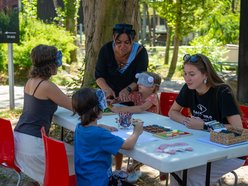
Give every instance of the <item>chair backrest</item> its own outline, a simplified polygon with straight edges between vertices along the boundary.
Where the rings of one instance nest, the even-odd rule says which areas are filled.
[[[15,158],[14,151],[14,141],[13,132],[11,124],[12,123],[8,120],[0,118],[0,164],[6,167],[15,169],[18,172],[20,172],[20,169],[16,166],[14,162]]]
[[[248,129],[248,106],[240,105],[240,110],[242,113],[241,117],[243,126],[244,128]]]
[[[168,116],[168,113],[170,109],[174,102],[174,101],[178,95],[178,93],[174,92],[161,92],[160,97],[160,110],[162,115],[167,116]],[[183,108],[181,112],[184,116],[189,116],[189,112],[188,108]]]
[[[44,144],[45,154],[45,171],[44,182],[44,186],[53,186],[57,185],[62,186],[69,186],[69,176],[68,161],[67,157],[64,143],[60,141],[51,138],[46,135],[44,127],[41,130],[43,140]]]

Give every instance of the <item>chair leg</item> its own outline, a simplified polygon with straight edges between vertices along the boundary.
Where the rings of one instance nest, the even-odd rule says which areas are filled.
[[[238,176],[235,171],[231,171],[231,172],[234,176],[235,178],[234,182],[234,186],[236,186],[238,181]]]
[[[127,171],[130,163],[130,159],[132,158],[128,157],[127,166]]]
[[[16,186],[20,186],[21,178],[21,174],[15,170],[15,171],[18,176],[18,181],[16,185]]]
[[[169,178],[169,173],[166,173],[166,181],[165,185],[168,186]]]

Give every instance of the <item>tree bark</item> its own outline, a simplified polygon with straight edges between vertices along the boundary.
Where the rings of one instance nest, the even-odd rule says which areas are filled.
[[[77,17],[79,8],[79,4],[80,0],[76,0],[72,1],[68,0],[64,0],[65,12],[66,18],[65,22],[66,30],[70,31],[75,38],[75,45],[77,45],[77,38],[76,40],[77,32]],[[77,60],[77,51],[76,49],[70,52],[70,57],[72,62],[76,62]]]
[[[84,0],[82,1],[84,16],[84,21],[85,39],[86,37],[85,45],[86,49],[85,60],[85,66],[84,75],[83,79],[82,86],[87,87],[95,85],[95,74],[94,76],[96,62],[100,48],[108,41],[112,40],[112,29],[115,23],[126,23],[134,25],[134,29],[137,31],[136,39],[138,39],[138,33],[140,26],[140,22],[139,7],[138,0],[127,0],[123,1],[117,0]]]
[[[150,17],[151,17],[147,8],[147,19],[148,17],[147,21],[148,29],[148,35],[149,45],[151,48],[152,44],[152,35],[151,32],[152,34],[151,28],[151,24]]]
[[[164,64],[168,64],[169,62],[169,55],[171,40],[171,29],[167,23],[167,19],[165,24],[166,28],[166,44],[165,53],[165,57]]]
[[[248,77],[247,73],[248,67],[248,39],[247,35],[248,29],[248,20],[246,16],[247,16],[248,10],[248,1],[244,0],[241,0],[241,4],[240,23],[240,37],[239,42],[240,40],[239,48],[239,52],[238,71],[238,91],[237,89],[238,100],[242,103],[248,103],[248,85],[247,87]]]

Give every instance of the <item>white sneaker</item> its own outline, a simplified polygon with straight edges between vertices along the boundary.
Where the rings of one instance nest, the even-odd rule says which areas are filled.
[[[127,182],[133,183],[137,182],[137,181],[141,176],[142,175],[141,171],[137,170],[129,173],[127,178]]]

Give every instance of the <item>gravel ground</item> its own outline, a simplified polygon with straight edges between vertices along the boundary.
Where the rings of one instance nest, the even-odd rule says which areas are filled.
[[[160,181],[159,178],[159,171],[156,170],[150,167],[144,165],[141,168],[142,175],[135,185],[138,186],[160,186],[165,185],[165,181]],[[9,169],[4,169],[0,166],[0,186],[15,186],[17,181],[17,176],[15,172]],[[234,171],[238,174],[237,186],[248,186],[248,166],[244,166]],[[233,174],[232,173],[228,173],[221,178],[220,183],[211,186],[233,186],[235,182],[235,178]],[[21,186],[30,186],[29,182],[33,180],[23,174],[22,175],[22,181]],[[123,166],[126,166],[125,162]],[[123,167],[123,170],[125,170],[125,167]],[[124,158],[124,162],[126,161]]]

